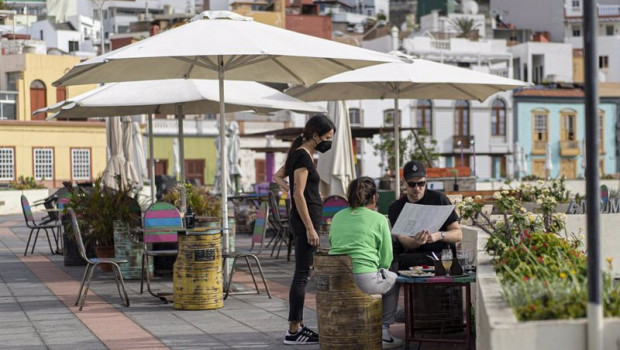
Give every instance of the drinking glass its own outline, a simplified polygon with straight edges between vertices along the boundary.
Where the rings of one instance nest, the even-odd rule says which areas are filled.
[[[469,251],[465,250],[457,250],[457,258],[464,272],[467,269],[468,265],[469,257],[468,259],[469,254]]]
[[[441,256],[442,264],[446,271],[446,276],[450,276],[450,270],[452,263],[452,257],[453,259],[452,251],[449,249],[444,249],[441,254]]]

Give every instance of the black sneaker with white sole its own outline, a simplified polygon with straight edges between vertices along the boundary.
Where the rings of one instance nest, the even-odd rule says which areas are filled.
[[[287,333],[284,340],[284,344],[293,345],[310,345],[319,343],[319,335],[312,330],[304,326],[302,329],[295,333],[291,333],[287,331]]]

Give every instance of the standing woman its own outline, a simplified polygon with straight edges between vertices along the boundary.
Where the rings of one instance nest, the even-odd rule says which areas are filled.
[[[330,150],[335,128],[333,122],[324,115],[316,115],[308,120],[301,135],[294,140],[289,150],[284,166],[277,171],[274,177],[276,182],[284,189],[288,191],[290,187],[292,202],[290,217],[290,224],[295,240],[295,270],[289,293],[289,328],[284,340],[284,344],[316,344],[320,341],[317,333],[303,325],[303,311],[307,284],[310,268],[313,264],[313,255],[319,243],[318,233],[322,212],[322,200],[319,190],[320,178],[314,163],[313,154],[315,150],[322,153]],[[284,179],[288,175],[288,183]]]

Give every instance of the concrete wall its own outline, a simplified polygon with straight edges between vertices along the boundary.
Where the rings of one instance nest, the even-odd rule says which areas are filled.
[[[44,206],[32,206],[34,202],[35,202],[48,197],[51,193],[46,189],[39,189],[37,190],[28,190],[22,191],[14,190],[0,191],[0,202],[4,202],[4,204],[0,206],[0,215],[18,214],[22,213],[21,200],[21,196],[22,194],[26,196],[32,207],[32,212],[37,212],[43,210]]]
[[[475,306],[476,310],[476,348],[488,350],[556,349],[571,350],[587,350],[586,332],[587,328],[587,319],[518,322],[503,296],[501,287],[498,281],[489,256],[483,250],[489,235],[477,229],[477,281]],[[604,336],[603,349],[616,349],[620,338],[620,318],[605,318],[603,332]]]

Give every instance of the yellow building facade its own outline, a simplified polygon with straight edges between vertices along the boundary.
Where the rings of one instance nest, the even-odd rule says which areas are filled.
[[[15,95],[14,120],[0,120],[0,183],[13,181],[21,176],[32,177],[44,183],[48,187],[59,187],[63,181],[90,181],[105,169],[106,159],[105,122],[75,122],[34,120],[32,115],[33,109],[51,105],[66,98],[80,94],[96,87],[95,85],[70,86],[65,88],[54,88],[52,83],[68,71],[71,67],[80,62],[79,58],[70,56],[43,55],[26,53],[13,55],[0,55],[0,76],[5,77],[0,82],[0,90]],[[37,118],[44,119],[44,115]]]

